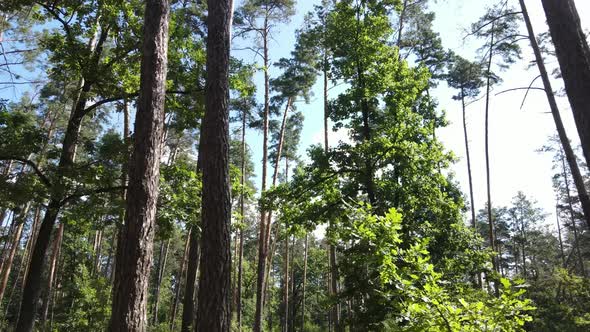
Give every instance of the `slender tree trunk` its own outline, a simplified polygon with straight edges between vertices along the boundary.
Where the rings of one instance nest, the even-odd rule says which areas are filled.
[[[231,323],[231,258],[230,241],[231,205],[229,173],[229,59],[233,5],[232,0],[208,0],[209,16],[207,22],[208,29],[207,50],[206,109],[202,127],[202,140],[201,144],[203,180],[202,213],[202,247],[200,280],[198,298],[197,331],[229,332]]]
[[[170,240],[169,238],[164,246],[163,240],[160,247],[158,263],[158,269],[156,277],[156,281],[154,295],[154,302],[152,322],[154,326],[158,324],[158,316],[160,296],[161,284],[162,283],[165,271],[167,258],[170,244]]]
[[[578,237],[578,233],[573,205],[573,200],[570,189],[568,176],[563,152],[561,149],[560,154],[560,158],[562,163],[562,167],[566,192],[567,201],[574,235],[574,247],[578,256],[578,260],[583,276],[586,276],[585,268],[582,256],[580,251]]]
[[[185,274],[189,250],[190,239],[192,230],[192,227],[188,229],[188,230],[184,248],[181,264],[179,271],[178,278],[175,287],[175,293],[170,316],[170,321],[169,325],[171,331],[174,331],[176,317],[177,315],[179,301],[180,297],[182,282],[183,277]]]
[[[196,289],[197,273],[199,269],[200,258],[201,254],[200,249],[200,236],[198,231],[193,230],[190,236],[189,254],[188,258],[187,271],[185,286],[185,291],[183,301],[183,308],[181,328],[181,332],[189,332],[194,328],[195,316],[195,301]]]
[[[464,139],[465,141],[466,156],[468,172],[469,189],[470,195],[471,214],[472,218],[471,223],[473,229],[476,229],[476,222],[474,201],[473,188],[472,174],[471,169],[471,164],[469,148],[469,144],[467,128],[466,113],[466,108],[463,87],[461,87],[462,116],[463,120]]]
[[[243,272],[243,252],[244,238],[243,229],[244,225],[243,224],[239,231],[238,267],[237,288],[237,326],[238,332],[241,332],[242,328],[242,294]],[[241,186],[240,203],[240,214],[242,218],[242,225],[245,221],[245,191],[246,169],[246,129],[246,113],[245,110],[242,114],[241,149],[241,175],[240,182]]]
[[[0,279],[0,303],[2,302],[7,285],[10,274],[15,256],[20,244],[22,233],[25,223],[26,217],[30,204],[29,202],[23,211],[20,215],[15,221],[17,224],[14,233],[10,250],[8,254],[7,260],[1,272]]]
[[[561,227],[559,217],[559,210],[557,204],[556,206],[555,212],[556,214],[556,221],[558,232],[558,236],[560,248],[560,252],[561,256],[562,266],[565,267],[565,255],[564,251],[562,238]]]
[[[494,34],[492,33],[490,42],[489,55],[486,74],[486,92],[485,115],[485,149],[486,171],[487,197],[487,208],[489,231],[489,237],[490,247],[494,252],[496,251],[494,233],[495,228],[492,213],[491,187],[490,174],[489,149],[489,116],[490,100],[491,78],[491,70],[494,47]],[[492,257],[493,269],[498,272],[497,256],[495,252]],[[492,31],[494,30],[495,22],[492,22]]]
[[[282,331],[284,332],[288,332],[289,312],[289,237],[287,234],[284,242],[285,250],[284,262],[283,289],[283,293],[284,311],[283,313],[284,317]]]
[[[590,166],[590,51],[585,34],[582,28],[574,0],[541,0],[545,13],[559,63],[569,101],[573,112],[576,125],[587,165]],[[590,219],[587,219],[587,226],[590,227]]]
[[[560,115],[556,100],[544,62],[541,54],[524,0],[519,0],[527,28],[530,42],[534,52],[537,65],[543,82],[544,88],[556,126],[559,138],[569,166],[579,198],[585,218],[586,223],[590,228],[590,198],[584,183],[583,177],[578,165],[575,154],[572,148]],[[586,110],[590,112],[590,107]]]
[[[129,183],[125,221],[123,228],[121,245],[116,262],[116,271],[114,287],[110,331],[145,331],[147,327],[146,311],[148,292],[149,273],[152,258],[157,199],[159,191],[159,173],[162,145],[167,58],[169,5],[168,0],[150,0],[146,2],[140,85],[140,93],[134,131],[134,146],[129,171]]]
[[[257,287],[256,296],[255,318],[253,332],[261,332],[264,312],[264,308],[266,284],[266,277],[268,249],[268,244],[266,241],[266,234],[271,232],[266,229],[271,227],[267,224],[266,213],[265,209],[261,209],[259,242],[258,247]],[[263,153],[262,168],[261,193],[266,190],[267,167],[268,161],[268,134],[270,101],[269,74],[268,70],[269,66],[268,43],[268,16],[265,16],[263,28],[263,45],[264,77],[264,103],[263,126]]]
[[[49,274],[47,280],[46,290],[47,294],[42,306],[40,322],[44,323],[47,319],[48,314],[49,304],[51,302],[53,287],[55,279],[56,273],[59,254],[64,231],[64,223],[60,222],[56,236],[55,235],[52,251],[50,262]]]
[[[308,235],[306,232],[304,243],[304,257],[303,266],[302,289],[302,299],[301,310],[302,314],[301,321],[301,332],[305,331],[305,314],[306,294],[306,290],[307,272],[308,250]]]

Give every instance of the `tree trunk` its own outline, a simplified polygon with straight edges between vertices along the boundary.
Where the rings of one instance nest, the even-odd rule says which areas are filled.
[[[56,236],[55,235],[52,251],[50,262],[49,274],[47,279],[46,292],[46,297],[43,303],[41,313],[41,317],[40,321],[43,323],[46,321],[49,307],[49,303],[51,302],[52,296],[53,287],[55,279],[58,259],[61,246],[61,242],[63,237],[64,229],[64,223],[60,222]]]
[[[474,201],[473,188],[472,174],[471,169],[471,164],[469,148],[469,144],[467,128],[465,99],[464,97],[463,86],[461,89],[462,114],[463,122],[464,136],[466,152],[466,156],[468,172],[469,190],[470,194],[471,214],[472,218],[471,223],[473,229],[476,229],[476,222]]]
[[[201,248],[199,231],[193,230],[190,235],[190,241],[187,271],[185,286],[185,291],[183,301],[183,310],[181,328],[181,332],[189,332],[194,328],[195,316],[195,303],[196,285],[197,273],[199,269],[200,258],[201,254],[200,249]]]
[[[486,75],[486,91],[485,114],[485,149],[486,171],[487,197],[487,210],[489,230],[489,237],[490,247],[494,252],[496,251],[494,234],[495,228],[492,213],[491,188],[490,175],[489,148],[489,116],[490,100],[491,78],[491,70],[494,47],[494,36],[493,32],[491,36]],[[495,252],[492,257],[493,268],[497,273],[498,271],[497,257]],[[494,31],[495,22],[493,20],[491,30]]]
[[[171,312],[170,317],[170,330],[174,331],[176,317],[177,315],[179,299],[180,299],[180,294],[183,276],[185,275],[185,271],[188,257],[190,240],[191,237],[192,227],[188,229],[188,230],[183,253],[181,264],[179,271],[178,278],[175,287],[175,294]]]
[[[283,315],[284,315],[283,319],[283,323],[282,332],[288,332],[288,328],[289,324],[288,325],[289,313],[289,236],[286,234],[284,244],[285,248],[284,257],[283,293],[283,298],[284,310]]]
[[[16,228],[14,232],[12,243],[7,259],[4,265],[0,279],[0,303],[2,302],[7,285],[15,255],[19,247],[24,226],[30,203],[28,203],[23,211],[20,215],[16,220]]]
[[[264,312],[264,307],[266,288],[266,284],[267,274],[266,276],[268,249],[269,245],[266,241],[266,234],[270,232],[270,225],[267,225],[266,212],[263,208],[260,212],[260,228],[258,248],[257,282],[255,314],[253,332],[262,332],[262,324]],[[263,45],[264,77],[264,103],[263,126],[263,150],[261,192],[266,190],[267,167],[268,161],[268,138],[269,116],[270,99],[269,84],[269,75],[268,34],[267,34],[269,23],[266,15],[264,22]]]
[[[565,253],[564,251],[562,238],[561,227],[559,217],[559,212],[557,204],[556,207],[555,211],[556,215],[556,222],[557,226],[559,243],[560,249],[560,255],[562,263],[562,267],[566,268],[565,267]]]
[[[69,118],[62,143],[62,148],[56,173],[56,180],[52,189],[47,208],[36,239],[33,245],[30,260],[25,273],[22,299],[15,331],[20,332],[31,332],[34,326],[41,286],[45,258],[54,226],[62,206],[62,201],[65,197],[65,176],[70,170],[74,164],[82,121],[87,114],[86,105],[93,82],[86,81],[82,76],[79,83],[78,95],[74,101],[72,111]],[[88,44],[88,50],[92,55],[93,62],[98,65],[103,44],[108,34],[103,29],[100,39],[97,44],[97,33],[92,37]],[[99,27],[95,29],[98,33]]]
[[[238,267],[237,288],[237,301],[236,305],[237,317],[237,326],[238,332],[241,332],[242,326],[242,294],[243,272],[243,253],[244,237],[243,230],[245,219],[245,191],[246,169],[246,142],[245,138],[246,122],[246,112],[244,111],[242,115],[241,150],[241,175],[240,182],[241,186],[240,205],[240,214],[242,218],[242,226],[239,231]]]
[[[545,13],[559,63],[569,101],[571,106],[587,165],[590,168],[590,54],[590,50],[573,0],[541,0]],[[590,220],[587,220],[589,228]]]
[[[231,255],[230,240],[231,206],[229,168],[229,59],[233,5],[233,0],[208,0],[209,16],[207,22],[208,29],[207,50],[206,108],[202,128],[202,140],[201,144],[203,181],[202,212],[202,247],[197,316],[197,331],[229,332],[231,323]]]
[[[541,54],[524,0],[519,0],[527,28],[530,42],[534,52],[537,65],[543,82],[544,88],[556,126],[559,138],[569,166],[579,198],[585,218],[586,223],[590,228],[590,198],[584,183],[583,177],[578,165],[575,154],[572,148],[560,115],[548,74],[544,64],[543,58]]]
[[[308,249],[308,236],[307,232],[305,236],[304,249],[303,274],[302,281],[302,299],[301,310],[302,314],[301,323],[301,332],[305,331],[305,313],[306,289],[307,271]]]
[[[560,157],[562,164],[562,169],[563,173],[567,199],[570,216],[574,235],[574,248],[576,251],[582,274],[584,276],[586,275],[585,268],[579,246],[577,226],[576,223],[574,210],[573,205],[573,198],[570,191],[569,182],[563,151],[560,151]]]
[[[158,324],[158,315],[160,295],[161,285],[164,276],[166,265],[167,258],[170,244],[170,239],[167,239],[165,246],[162,240],[159,256],[158,263],[158,269],[156,277],[156,282],[154,294],[154,305],[152,315],[153,313],[152,319],[152,323],[154,326]]]
[[[145,331],[147,327],[146,315],[149,275],[152,258],[157,199],[159,191],[159,173],[162,145],[167,60],[169,0],[150,0],[146,2],[140,85],[140,94],[137,105],[138,109],[135,123],[133,155],[130,161],[128,195],[126,205],[125,223],[122,230],[120,248],[116,262],[116,271],[114,287],[110,331]]]

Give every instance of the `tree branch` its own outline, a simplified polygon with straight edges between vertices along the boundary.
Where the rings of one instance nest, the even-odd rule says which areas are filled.
[[[0,160],[13,160],[29,166],[30,166],[46,187],[51,187],[52,185],[49,179],[39,168],[36,163],[28,159],[14,156],[0,156]]]
[[[63,199],[60,203],[60,206],[63,206],[69,202],[69,201],[74,199],[92,195],[104,193],[108,193],[115,192],[127,189],[127,186],[117,186],[113,187],[99,188],[97,189],[85,192],[72,194]]]

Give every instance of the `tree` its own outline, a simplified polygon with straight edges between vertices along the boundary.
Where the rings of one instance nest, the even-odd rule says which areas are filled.
[[[476,98],[480,89],[483,85],[482,74],[482,69],[479,64],[470,62],[460,56],[456,56],[449,69],[447,81],[450,86],[459,90],[459,94],[454,96],[453,99],[461,101],[463,118],[464,140],[465,142],[466,156],[468,171],[469,189],[471,213],[472,218],[471,222],[474,229],[476,227],[475,208],[473,194],[473,187],[471,171],[471,163],[469,151],[469,143],[467,131],[466,112],[466,106],[465,102],[467,98]]]
[[[590,123],[589,114],[590,97],[587,92],[590,88],[590,51],[585,34],[582,28],[575,4],[573,0],[560,1],[552,0],[543,0],[542,2],[550,32],[558,59],[567,94],[573,113],[585,158],[586,164],[590,166]],[[587,224],[590,228],[590,219]]]
[[[206,109],[203,121],[200,147],[203,178],[202,219],[202,245],[200,283],[198,298],[197,321],[197,331],[230,331],[231,313],[230,307],[231,299],[231,262],[229,226],[231,219],[230,183],[229,172],[229,58],[233,5],[231,0],[220,1],[210,0],[208,4],[208,14],[207,25],[208,29],[207,50]]]
[[[168,0],[155,0],[146,2],[143,38],[140,94],[138,100],[138,109],[135,123],[133,152],[129,165],[129,179],[126,208],[125,221],[123,228],[121,246],[118,250],[117,264],[113,295],[112,314],[110,326],[111,331],[143,330],[147,328],[147,308],[148,286],[152,257],[157,202],[159,191],[160,164],[164,126],[164,108],[167,61],[169,6]]]
[[[485,145],[486,167],[487,201],[490,243],[492,250],[495,250],[494,245],[494,228],[492,214],[491,185],[490,176],[489,149],[489,124],[490,94],[492,85],[500,82],[500,77],[492,71],[495,56],[500,56],[502,61],[499,65],[500,69],[503,69],[520,57],[520,48],[517,42],[522,38],[518,33],[518,13],[508,6],[508,1],[503,0],[494,7],[489,9],[479,21],[473,24],[470,35],[485,39],[485,45],[480,49],[480,53],[483,53],[482,61],[486,61],[486,65],[484,73],[486,81],[485,116]],[[493,257],[494,268],[497,272],[496,256]]]
[[[261,43],[264,75],[264,107],[262,119],[263,141],[262,175],[261,192],[266,190],[268,154],[268,136],[270,112],[270,81],[269,70],[270,66],[269,45],[269,41],[272,35],[272,30],[276,22],[284,22],[294,14],[294,0],[251,0],[244,3],[236,15],[236,25],[240,27],[239,35],[245,35],[254,31],[257,42]],[[267,259],[269,248],[268,238],[270,237],[270,225],[268,224],[266,211],[262,210],[260,214],[260,228],[259,245],[256,317],[254,327],[255,332],[261,331],[264,312],[264,303],[266,284]],[[256,50],[256,54],[260,55],[260,51]]]
[[[537,42],[527,9],[524,0],[519,0],[524,19],[526,24],[529,38],[535,57],[536,62],[542,79],[544,88],[556,126],[558,135],[570,169],[572,174],[574,183],[577,190],[587,223],[590,227],[590,197],[587,192],[576,158],[563,124],[549,78],[539,46]]]

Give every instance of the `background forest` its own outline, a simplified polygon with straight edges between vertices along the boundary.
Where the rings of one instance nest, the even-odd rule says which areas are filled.
[[[233,3],[233,21],[210,15],[221,11],[217,1],[160,0],[71,0],[61,1],[5,0],[0,3],[0,329],[10,331],[193,331],[216,319],[232,321],[219,331],[342,331],[590,331],[590,198],[587,191],[590,185],[590,52],[583,29],[588,5],[582,1],[480,0],[472,17],[444,17],[450,8],[473,8],[473,2],[460,0],[240,0]],[[228,94],[211,94],[216,45],[229,45],[229,34],[218,34],[216,18],[231,30]],[[211,172],[227,166],[228,177],[217,177],[232,189],[227,202],[212,201]],[[214,130],[210,108],[218,104],[229,109],[229,128]],[[207,285],[213,285],[211,269],[223,274],[224,296],[217,296]],[[224,315],[203,315],[204,299],[229,308]],[[151,157],[156,181],[133,177]],[[137,182],[155,186],[147,199],[136,191]],[[151,214],[156,223],[134,229],[133,217],[149,219]],[[116,326],[130,317],[135,312],[140,328]],[[152,210],[132,209],[153,196]],[[147,91],[150,71],[155,78],[153,99]],[[218,168],[212,155],[226,155],[227,163]],[[141,274],[130,269],[133,258],[141,262]],[[212,216],[210,207],[222,209],[226,205],[232,209]],[[224,145],[218,150],[212,137],[217,134]],[[523,164],[519,151],[532,160]]]

